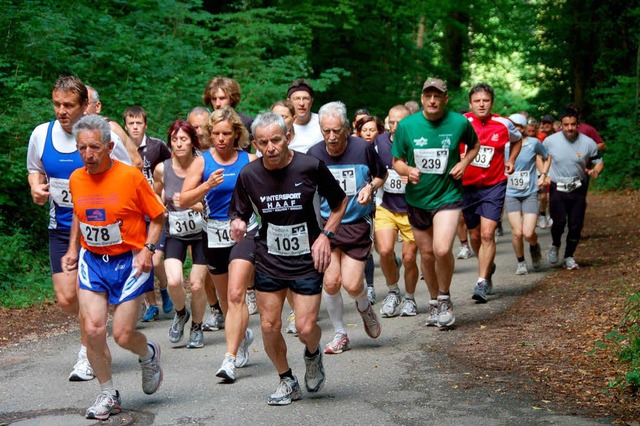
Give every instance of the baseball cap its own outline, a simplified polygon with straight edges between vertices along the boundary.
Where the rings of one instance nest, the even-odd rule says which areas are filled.
[[[444,93],[447,93],[447,88],[446,84],[443,80],[436,78],[428,78],[423,85],[422,91],[426,91],[425,90],[432,87]]]
[[[527,120],[525,116],[521,114],[517,113],[516,113],[514,114],[513,114],[508,117],[510,121],[512,121],[515,125],[519,125],[525,128],[527,124]]]
[[[541,122],[544,123],[553,123],[555,120],[553,116],[549,114],[545,115],[544,114],[541,118]]]

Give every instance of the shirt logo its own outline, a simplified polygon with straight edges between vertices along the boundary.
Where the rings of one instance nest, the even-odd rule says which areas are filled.
[[[428,143],[428,139],[422,137],[418,139],[414,139],[414,141],[413,141],[415,145],[420,147],[422,146],[426,146]]]
[[[491,141],[494,142],[498,142],[499,140],[499,134],[495,133],[494,133],[491,138]]]
[[[303,183],[301,182],[297,182],[299,183],[294,183],[294,186],[297,187],[301,185]]]
[[[88,222],[98,222],[105,221],[106,219],[106,214],[105,209],[87,209],[86,212],[86,217]]]
[[[447,137],[446,135],[445,139],[442,140],[441,145],[442,143],[442,148],[446,149],[450,149],[449,148],[451,144],[451,141],[448,135]]]

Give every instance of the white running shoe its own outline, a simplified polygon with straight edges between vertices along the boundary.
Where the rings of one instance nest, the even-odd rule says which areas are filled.
[[[325,371],[323,365],[322,354],[319,350],[318,354],[314,357],[309,358],[305,355],[304,358],[306,368],[305,377],[305,385],[308,392],[318,392],[323,387],[325,380]]]
[[[412,316],[416,316],[417,314],[417,307],[416,303],[414,299],[407,299],[405,298],[400,311],[400,316],[403,317]]]
[[[472,257],[473,256],[473,252],[469,246],[465,244],[460,246],[460,250],[457,256],[457,259],[467,259]]]
[[[349,339],[346,333],[337,332],[334,336],[334,338],[324,346],[324,354],[339,354],[350,349],[349,344]]]
[[[567,269],[568,270],[575,270],[579,269],[579,265],[578,264],[573,257],[565,257],[563,261],[563,267]]]
[[[547,259],[548,263],[552,266],[556,266],[557,265],[559,260],[558,257],[558,247],[552,245],[549,250],[547,254]]]
[[[68,381],[87,381],[91,380],[95,378],[94,372],[88,360],[85,356],[78,354],[77,361],[72,371],[69,376]]]
[[[295,323],[295,311],[291,310],[288,316],[288,322],[286,330],[287,335],[288,334],[292,334],[296,337],[298,335]]]
[[[518,275],[524,275],[528,274],[527,263],[524,261],[517,263],[517,268],[515,274]]]
[[[399,293],[395,292],[389,292],[385,298],[383,302],[382,309],[381,307],[380,312],[383,318],[388,318],[397,316],[399,313],[399,308],[401,301]]]
[[[142,372],[142,386],[144,393],[149,395],[155,393],[162,383],[163,377],[163,372],[160,363],[161,350],[159,345],[148,340],[148,345],[153,348],[154,355],[150,360],[144,361],[140,361]]]
[[[246,302],[248,309],[249,315],[253,315],[257,313],[258,313],[258,309],[257,304],[255,290],[251,291],[247,291],[246,296]]]
[[[101,392],[96,399],[93,406],[88,408],[85,413],[85,417],[88,419],[107,420],[111,414],[118,414],[122,412],[120,395],[117,389],[115,396],[107,392]]]
[[[245,338],[241,341],[240,345],[236,354],[235,367],[240,368],[246,366],[249,361],[250,354],[249,347],[252,344],[254,337],[253,331],[248,327],[245,334]]]
[[[428,306],[428,316],[425,325],[428,326],[438,326],[438,304],[437,300],[430,300]]]
[[[222,378],[225,383],[231,383],[235,382],[236,378],[235,376],[236,360],[233,356],[226,354],[220,367],[216,373],[216,377]]]

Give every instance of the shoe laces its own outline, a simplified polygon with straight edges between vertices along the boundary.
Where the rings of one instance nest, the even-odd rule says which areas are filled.
[[[385,298],[383,302],[383,305],[388,306],[386,305],[397,304],[399,301],[399,297],[397,293],[390,292]]]

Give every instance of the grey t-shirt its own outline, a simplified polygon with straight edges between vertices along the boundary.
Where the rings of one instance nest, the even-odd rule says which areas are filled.
[[[595,141],[587,136],[579,133],[577,139],[573,141],[569,141],[562,132],[558,132],[544,139],[544,144],[548,150],[549,154],[552,158],[549,176],[552,182],[557,183],[563,178],[572,178],[576,177],[584,181],[587,177],[585,169],[603,161],[598,150]]]

